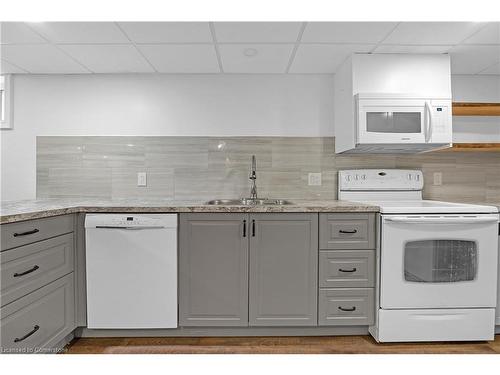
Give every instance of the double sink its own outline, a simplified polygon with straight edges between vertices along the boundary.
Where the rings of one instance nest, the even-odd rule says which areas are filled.
[[[206,202],[206,204],[211,205],[229,206],[230,205],[244,205],[248,206],[263,205],[271,205],[276,206],[293,204],[293,202],[287,200],[279,199],[270,199],[254,198],[256,199],[250,198],[243,198],[239,199],[217,199]]]

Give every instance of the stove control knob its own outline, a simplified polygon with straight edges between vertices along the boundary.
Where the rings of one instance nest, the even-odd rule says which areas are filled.
[[[412,180],[412,174],[408,174],[408,179],[411,180]]]
[[[355,176],[355,180],[359,180],[359,176],[357,173]]]
[[[347,181],[351,181],[351,175],[347,175],[346,178]]]
[[[366,180],[366,175],[364,174],[361,176],[362,180]]]

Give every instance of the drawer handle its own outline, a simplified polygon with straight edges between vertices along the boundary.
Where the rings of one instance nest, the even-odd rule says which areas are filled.
[[[339,268],[338,270],[341,272],[349,273],[356,272],[357,268],[353,268],[348,270],[346,269]]]
[[[31,331],[25,335],[20,338],[15,338],[14,341],[15,343],[20,342],[26,339],[32,335],[40,329],[39,325],[35,325],[32,331]]]
[[[347,230],[339,230],[339,233],[346,234],[353,234],[357,233],[357,230],[355,229],[351,231]]]
[[[34,229],[32,230],[20,233],[14,233],[13,236],[16,237],[29,235],[34,234],[39,232],[39,229]]]
[[[247,221],[245,220],[243,220],[243,237],[244,237],[248,236],[246,234],[246,227]]]
[[[19,273],[15,272],[13,276],[16,277],[18,277],[26,275],[39,269],[39,267],[37,264],[30,269],[26,271]]]
[[[354,306],[350,308],[344,308],[340,306],[337,308],[342,311],[348,312],[352,312],[356,310],[356,307]]]

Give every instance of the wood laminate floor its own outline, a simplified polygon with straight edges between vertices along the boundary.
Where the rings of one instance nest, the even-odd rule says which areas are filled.
[[[446,343],[442,342],[430,343],[393,343],[379,344],[370,336],[301,337],[204,337],[200,338],[186,337],[171,338],[163,337],[137,338],[82,338],[73,340],[67,347],[66,353],[73,354],[186,354],[500,354],[500,335],[496,335],[494,341],[488,342],[468,342]]]

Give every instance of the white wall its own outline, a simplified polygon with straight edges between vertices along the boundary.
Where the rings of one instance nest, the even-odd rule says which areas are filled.
[[[453,100],[459,102],[500,102],[500,76],[486,75],[454,75],[452,78],[452,88]],[[495,117],[483,116],[455,116],[453,119],[453,142],[500,142],[500,118],[496,116]]]
[[[1,141],[1,200],[34,199],[36,192],[36,135],[208,135],[329,136],[333,135],[333,75],[327,75],[51,75],[19,75],[14,77],[14,130],[0,131]]]

